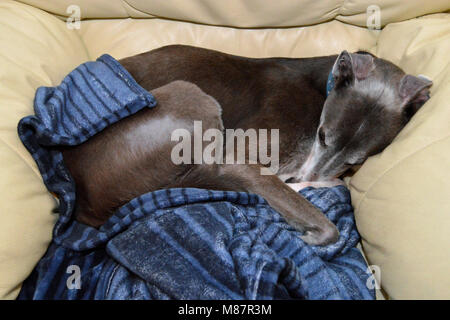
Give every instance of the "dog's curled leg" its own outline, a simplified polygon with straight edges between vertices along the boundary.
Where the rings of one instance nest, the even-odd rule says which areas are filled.
[[[275,175],[260,175],[261,165],[234,164],[219,165],[219,176],[223,183],[232,182],[231,187],[238,185],[246,191],[260,195],[267,200],[269,204],[283,216],[289,224],[300,231],[304,232],[302,239],[309,244],[314,245],[325,245],[336,242],[339,236],[339,232],[333,223],[329,221],[322,212],[299,194],[292,189]]]

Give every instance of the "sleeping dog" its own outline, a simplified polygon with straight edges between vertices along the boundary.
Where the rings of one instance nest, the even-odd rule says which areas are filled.
[[[79,221],[97,227],[103,224],[117,208],[143,193],[165,188],[190,187],[251,192],[260,195],[294,227],[303,232],[302,239],[309,244],[324,245],[335,242],[338,237],[337,229],[324,215],[284,182],[299,183],[303,181],[328,181],[338,177],[351,167],[361,164],[370,156],[380,152],[389,144],[417,110],[428,100],[431,81],[406,74],[395,65],[365,52],[349,53],[345,50],[339,55],[301,59],[279,58],[258,59],[235,56],[215,51],[187,46],[176,45],[165,47],[124,59],[120,61],[142,87],[152,92],[159,103],[156,108],[141,111],[107,128],[83,144],[63,149],[64,160],[76,183],[77,199],[75,214]],[[203,129],[279,129],[279,168],[275,175],[260,175],[261,164],[175,164],[170,158],[175,142],[171,140],[171,132],[183,128],[193,133],[193,121],[202,121]]]

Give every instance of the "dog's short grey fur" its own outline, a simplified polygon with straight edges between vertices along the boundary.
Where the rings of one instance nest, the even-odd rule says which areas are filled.
[[[121,205],[143,193],[168,187],[195,187],[253,192],[262,196],[296,228],[305,232],[303,239],[310,244],[327,244],[337,240],[338,230],[313,206],[276,176],[261,176],[259,165],[174,165],[170,160],[170,151],[174,144],[170,139],[170,131],[181,128],[192,130],[193,121],[202,120],[204,130],[209,128],[280,129],[280,169],[277,173],[282,179],[294,182],[309,180],[325,180],[336,178],[349,168],[362,162],[370,156],[383,150],[429,97],[430,81],[409,75],[391,63],[363,52],[353,53],[343,52],[338,56],[297,59],[278,58],[256,59],[234,56],[210,50],[186,46],[169,46],[122,60],[124,66],[142,86],[153,93],[158,101],[158,106],[152,110],[144,110],[111,126],[82,145],[64,150],[64,159],[77,184],[77,216],[79,220],[98,227]],[[328,75],[331,70],[335,81],[335,89],[326,97],[326,86]],[[185,80],[197,85],[187,83],[174,80]]]

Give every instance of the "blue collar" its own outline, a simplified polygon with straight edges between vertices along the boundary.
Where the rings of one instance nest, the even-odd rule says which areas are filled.
[[[327,98],[328,96],[334,87],[335,85],[334,77],[333,76],[332,72],[331,70],[328,76],[326,91]]]

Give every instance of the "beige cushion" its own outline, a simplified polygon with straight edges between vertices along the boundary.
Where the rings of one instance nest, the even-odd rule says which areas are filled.
[[[118,59],[170,44],[182,44],[199,46],[234,54],[252,57],[268,57],[275,56],[298,57],[317,56],[319,52],[324,55],[337,53],[345,49],[352,50],[369,49],[375,46],[378,32],[333,21],[315,26],[283,29],[236,29],[224,27],[209,26],[158,19],[124,19],[119,21],[115,20],[95,20],[82,22],[82,26],[79,31],[91,57],[96,58],[106,51]]]
[[[450,22],[449,15],[437,15],[427,18],[388,25],[381,33],[374,53],[397,64],[406,71],[414,75],[423,74],[433,79],[434,84],[431,90],[431,98],[420,110],[384,152],[368,160],[351,180],[351,191],[356,214],[357,225],[363,239],[363,249],[370,263],[381,267],[381,285],[391,299],[450,299],[450,136]]]
[[[222,1],[216,0],[98,0],[60,0],[56,1],[40,0],[21,0],[21,1],[55,14],[66,17],[68,16],[67,9],[70,5],[78,5],[81,11],[81,19],[104,18],[128,18],[156,17],[214,25],[220,25],[244,28],[265,27],[285,27],[313,25],[334,19],[358,26],[366,26],[367,14],[367,8],[372,5],[377,5],[382,10],[381,21],[382,26],[392,22],[400,21],[432,13],[442,12],[450,9],[450,2],[446,0],[425,1],[421,0],[362,0],[354,1],[332,0],[227,0]]]
[[[46,190],[34,161],[23,146],[17,135],[17,122],[23,117],[32,113],[33,101],[36,88],[43,85],[50,86],[58,84],[64,75],[87,58],[85,48],[76,33],[70,33],[61,21],[37,9],[7,1],[1,1],[0,7],[0,169],[0,298],[14,298],[18,293],[21,283],[28,275],[36,263],[45,252],[51,238],[51,233],[56,216],[50,212],[55,206],[55,200]]]

